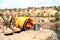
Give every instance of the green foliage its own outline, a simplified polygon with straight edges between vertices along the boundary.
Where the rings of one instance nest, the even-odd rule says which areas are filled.
[[[56,12],[54,16],[57,21],[59,20],[60,13],[59,15],[58,11],[57,14]]]
[[[58,6],[58,10],[60,11],[60,6]]]
[[[54,19],[50,20],[50,22],[56,22],[60,20],[52,20]]]
[[[0,13],[0,16],[2,16],[2,13]]]
[[[58,13],[60,10],[60,6],[57,7],[57,6],[52,7],[56,10],[57,10]]]
[[[52,7],[56,10],[57,10],[57,7],[56,6]]]
[[[44,20],[41,21],[44,22]]]
[[[17,11],[20,12],[20,9]]]
[[[15,7],[14,9],[15,13],[17,9]]]
[[[9,13],[10,12],[13,10],[9,9]]]
[[[52,8],[52,6],[51,6],[47,8]]]
[[[28,7],[28,9],[31,9],[35,7],[33,7]]]
[[[45,7],[44,6],[40,8],[42,8],[42,11]]]
[[[26,10],[29,11],[29,9]]]
[[[54,15],[51,15],[51,17],[54,17]]]
[[[56,20],[50,20],[50,22],[56,22]]]
[[[58,13],[55,13],[54,17],[57,17],[58,15]]]

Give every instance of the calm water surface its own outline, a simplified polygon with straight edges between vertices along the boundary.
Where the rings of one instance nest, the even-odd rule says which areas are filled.
[[[57,34],[59,40],[60,40],[60,30],[56,30],[58,31],[55,30],[56,34]]]

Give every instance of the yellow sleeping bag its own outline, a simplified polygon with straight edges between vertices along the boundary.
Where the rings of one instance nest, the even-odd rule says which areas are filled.
[[[18,26],[23,27],[24,24],[26,20],[30,19],[32,22],[33,24],[33,19],[29,17],[17,17],[15,24],[17,28]],[[31,26],[28,22],[28,25],[26,26]]]

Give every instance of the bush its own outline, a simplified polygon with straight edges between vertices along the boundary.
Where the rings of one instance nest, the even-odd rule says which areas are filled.
[[[41,21],[44,22],[44,20]]]
[[[56,22],[56,20],[50,20],[50,22]]]
[[[1,17],[3,15],[1,14],[0,14]]]
[[[54,17],[54,15],[51,15],[51,17]]]
[[[36,16],[36,17],[40,17],[40,13],[39,12]]]

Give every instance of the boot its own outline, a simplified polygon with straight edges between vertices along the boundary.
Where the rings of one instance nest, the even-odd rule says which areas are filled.
[[[12,29],[14,33],[17,33],[21,31],[21,29],[14,27],[16,26],[11,26],[11,30]]]
[[[14,33],[17,33],[21,31],[19,28],[14,27],[13,30]]]
[[[13,34],[13,31],[9,28],[5,28],[4,31],[5,36],[6,35]]]

